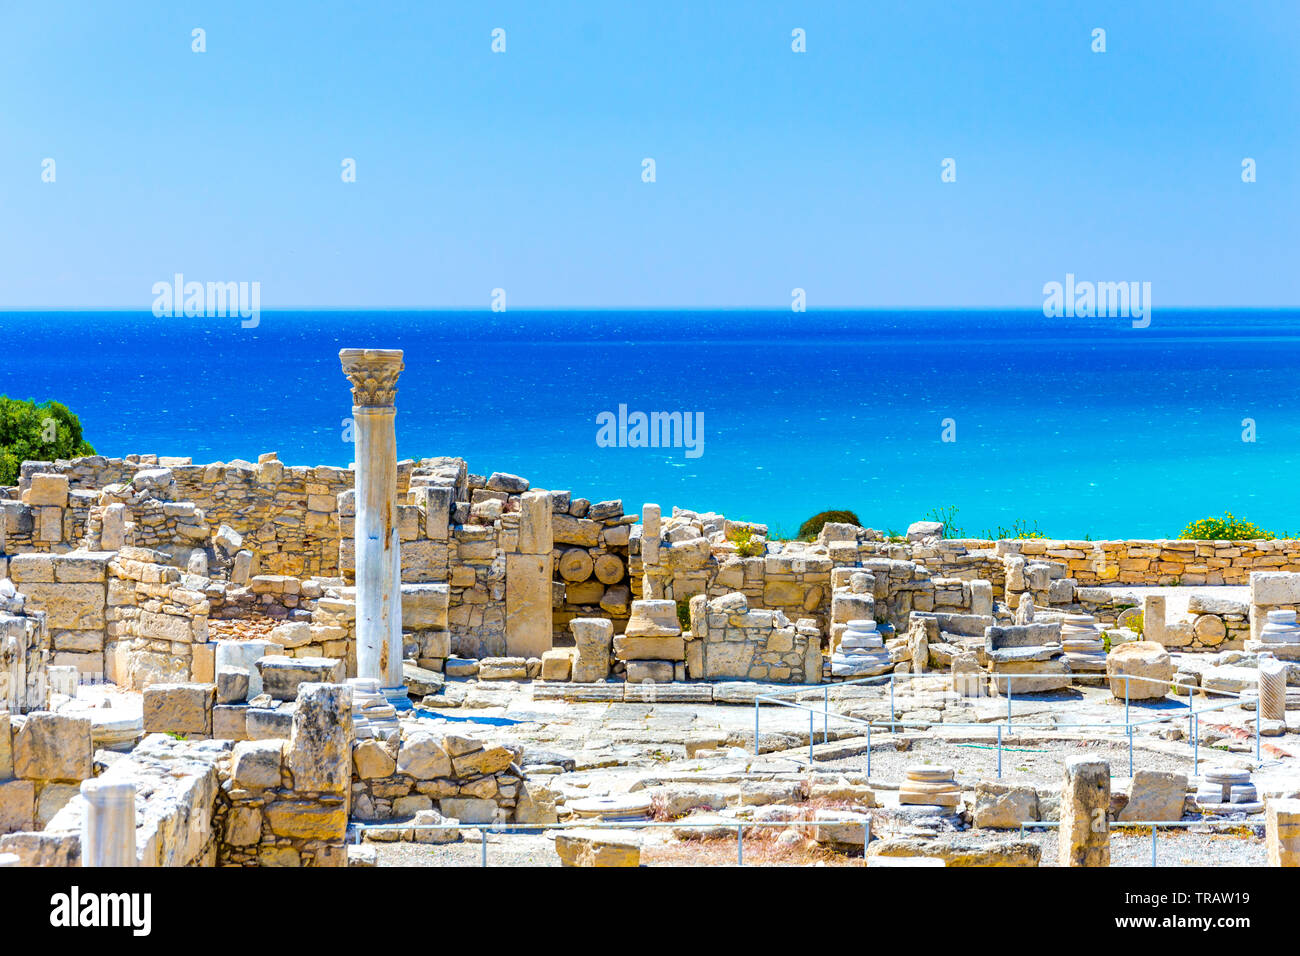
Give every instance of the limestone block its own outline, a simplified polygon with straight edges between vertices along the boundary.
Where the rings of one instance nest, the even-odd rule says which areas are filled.
[[[824,809],[820,809],[815,812],[814,822],[811,831],[812,839],[817,843],[848,851],[861,850],[869,840],[871,819],[869,814]]]
[[[312,629],[310,623],[303,621],[280,624],[273,628],[267,635],[270,641],[286,649],[293,649],[305,646],[312,642]]]
[[[417,780],[427,780],[450,777],[452,773],[451,759],[435,736],[423,732],[409,734],[401,743],[396,764],[397,771]]]
[[[242,667],[223,667],[216,672],[216,698],[218,703],[223,704],[245,703],[249,696],[249,671]]]
[[[279,652],[279,646],[264,640],[217,640],[216,644],[215,659],[215,668],[220,669],[226,667],[241,668],[249,672],[249,699],[254,698],[263,692],[261,673],[255,665],[257,660],[265,656]]]
[[[1011,785],[997,781],[981,781],[976,788],[973,815],[974,827],[981,828],[1018,829],[1022,823],[1040,820],[1038,792],[1032,787]]]
[[[280,787],[283,750],[286,742],[282,739],[238,741],[233,748],[231,776],[234,786],[248,790],[258,790]]]
[[[960,839],[889,838],[875,841],[867,848],[868,866],[875,866],[877,860],[893,857],[916,861],[908,865],[921,865],[919,859],[933,860],[948,867],[1036,867],[1040,865],[1041,847],[1031,840],[1005,840],[997,842],[977,842]]]
[[[574,545],[586,548],[598,547],[602,525],[597,521],[565,515],[552,514],[552,531],[554,544]]]
[[[1178,821],[1182,819],[1188,785],[1187,775],[1183,773],[1145,770],[1137,770],[1131,782],[1127,804],[1117,815],[1117,821]]]
[[[463,797],[444,797],[439,802],[439,808],[442,815],[457,820],[462,823],[483,824],[495,822],[497,814],[497,804],[492,800],[483,798]]]
[[[102,630],[105,622],[104,614],[107,596],[107,585],[96,583],[59,584],[55,583],[22,583],[21,590],[27,597],[27,610],[45,610],[47,616],[46,623],[51,630]],[[17,557],[10,563],[18,562]]]
[[[478,673],[480,680],[525,680],[528,676],[527,658],[521,657],[488,657],[480,659]]]
[[[353,749],[353,759],[356,775],[363,780],[385,778],[393,775],[397,767],[393,745],[386,741],[369,739],[356,742]]]
[[[32,780],[11,780],[0,784],[0,835],[33,829],[35,825],[36,800],[35,785]]]
[[[548,681],[568,681],[571,675],[575,653],[573,649],[563,648],[555,648],[542,653],[541,679]]]
[[[681,629],[677,614],[676,602],[670,600],[644,600],[632,602],[630,617],[624,632],[624,637],[675,637],[681,635]]]
[[[1276,867],[1293,867],[1300,866],[1300,799],[1268,799],[1266,806],[1266,834],[1268,865]]]
[[[88,717],[77,716],[39,711],[29,713],[13,739],[13,761],[15,777],[30,780],[75,783],[93,776],[92,755],[92,724]]]
[[[401,590],[402,626],[404,630],[418,631],[429,630],[445,630],[448,625],[448,611],[450,592],[448,585],[441,583],[420,583],[418,584],[403,584]]]
[[[35,811],[35,824],[38,829],[47,827],[58,813],[80,794],[79,785],[64,783],[49,783],[41,787],[37,795]]]
[[[452,760],[455,776],[459,778],[468,778],[497,773],[506,770],[514,759],[514,753],[505,747],[498,746],[476,750],[465,754],[454,756]]]
[[[304,683],[317,683],[340,684],[344,681],[344,666],[341,660],[331,658],[269,656],[258,659],[255,663],[261,678],[264,693],[270,694],[273,699],[285,701],[297,699],[299,686]]]
[[[1252,571],[1250,575],[1250,597],[1252,605],[1289,605],[1300,604],[1300,574],[1289,572]]]
[[[335,842],[342,842],[346,836],[347,820],[346,806],[342,803],[325,804],[315,801],[279,801],[266,808],[264,815],[271,831],[277,836],[300,840],[319,840]]]
[[[551,559],[549,552],[545,555],[506,554],[506,652],[511,656],[538,657],[551,648],[552,625]]]
[[[247,738],[252,740],[287,739],[292,730],[292,713],[285,710],[248,706],[246,714],[246,728]]]
[[[247,722],[248,706],[240,704],[216,704],[213,709],[213,718],[212,735],[214,739],[239,741],[248,739]]]
[[[541,491],[527,491],[519,498],[520,514],[518,551],[523,554],[546,555],[551,553],[553,546],[553,533],[552,529],[553,509],[549,493]]]
[[[1172,659],[1164,646],[1154,641],[1144,640],[1125,643],[1113,648],[1107,656],[1107,670],[1112,696],[1120,700],[1125,699],[1126,687],[1129,700],[1162,699],[1168,692],[1168,685],[1157,681],[1170,681],[1173,677]],[[1155,680],[1144,680],[1140,678],[1152,678]]]
[[[260,842],[262,831],[262,813],[260,808],[248,806],[236,806],[231,808],[227,817],[224,838],[228,845],[241,847],[254,845]]]
[[[661,637],[657,636],[645,637],[628,636],[624,634],[615,637],[613,642],[615,658],[623,661],[640,660],[664,660],[677,661],[685,659],[685,644],[682,636]]]
[[[634,834],[612,830],[605,830],[573,828],[559,831],[556,836],[556,851],[565,867],[635,867],[640,865],[640,838]]]
[[[212,733],[212,713],[216,700],[216,687],[212,684],[156,683],[145,688],[143,695],[143,725],[145,733],[193,734],[207,736]]]
[[[345,793],[349,786],[352,762],[353,725],[351,688],[340,682],[326,683],[304,683],[300,685],[293,717],[292,729],[285,755],[285,765],[292,775],[295,790],[319,793]]]
[[[1082,867],[1110,866],[1108,810],[1110,805],[1110,769],[1105,761],[1082,757],[1071,757],[1066,760],[1061,793],[1058,861],[1060,865]]]
[[[665,660],[634,660],[627,662],[626,680],[628,684],[655,683],[669,683],[673,682],[675,674],[674,662]]]
[[[66,475],[43,473],[38,473],[31,476],[29,489],[22,496],[23,502],[30,506],[52,506],[60,508],[67,508],[69,493],[69,480]]]

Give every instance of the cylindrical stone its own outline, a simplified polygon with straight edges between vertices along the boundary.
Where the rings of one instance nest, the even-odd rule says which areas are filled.
[[[82,782],[80,789],[86,804],[81,826],[82,865],[88,867],[131,867],[136,865],[136,846],[135,787],[133,783],[91,779]]]

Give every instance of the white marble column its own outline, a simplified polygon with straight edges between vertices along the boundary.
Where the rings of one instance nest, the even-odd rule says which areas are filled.
[[[133,783],[92,779],[81,782],[80,791],[86,803],[81,825],[82,867],[132,867],[136,865],[136,820],[135,805],[136,789]]]
[[[402,350],[380,349],[343,349],[339,352],[344,373],[352,383],[355,448],[355,487],[356,493],[355,548],[357,620],[357,677],[378,679],[383,693],[399,710],[410,707],[402,676],[399,537],[396,507],[397,469],[394,404],[397,379],[404,367]]]

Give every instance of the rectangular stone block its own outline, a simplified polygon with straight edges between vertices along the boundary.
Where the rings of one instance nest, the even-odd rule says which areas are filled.
[[[683,637],[631,637],[620,635],[614,638],[614,655],[616,659],[627,661],[638,660],[657,660],[676,661],[685,660],[685,643]]]
[[[105,627],[106,585],[90,583],[70,584],[44,583],[23,583],[19,589],[28,597],[27,610],[41,610],[47,612],[47,626],[52,630],[101,630]]]
[[[69,481],[66,475],[39,473],[31,476],[29,489],[23,494],[23,502],[31,506],[54,506],[62,509],[67,506],[69,494]]]
[[[403,584],[401,590],[402,626],[404,630],[413,631],[446,629],[448,625],[449,587],[445,584],[435,583],[420,583],[418,584]]]
[[[552,625],[551,554],[542,555],[520,554],[506,554],[506,643],[508,656],[539,657],[552,645]]]
[[[35,829],[35,784],[30,780],[11,780],[0,784],[0,835]]]
[[[143,711],[144,729],[146,733],[165,733],[185,735],[192,734],[206,736],[212,735],[212,717],[216,699],[216,687],[211,684],[154,683],[143,690]]]
[[[665,660],[635,660],[627,662],[626,679],[628,684],[653,683],[672,683],[675,673],[674,662]]]
[[[256,661],[255,665],[261,677],[263,692],[268,693],[273,699],[284,701],[296,700],[300,685],[306,683],[341,683],[344,679],[344,664],[342,660],[330,658],[308,657],[267,656]]]
[[[212,737],[216,739],[239,741],[248,739],[247,722],[248,706],[240,704],[220,704],[214,706],[213,711]]]
[[[1266,834],[1268,865],[1278,867],[1293,867],[1300,866],[1300,799],[1268,799],[1266,807]]]
[[[91,720],[87,717],[41,712],[27,714],[22,726],[14,736],[13,748],[14,770],[16,776],[23,779],[42,781],[78,782],[93,776]]]
[[[552,551],[553,545],[552,522],[553,508],[549,493],[540,491],[527,491],[520,497],[520,519],[518,545],[518,551],[525,554],[546,555]]]

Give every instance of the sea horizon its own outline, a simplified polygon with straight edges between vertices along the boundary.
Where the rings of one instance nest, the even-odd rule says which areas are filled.
[[[1292,372],[1300,356],[1300,310],[1293,308],[1157,308],[1148,329],[1115,318],[1044,318],[1041,309],[642,309],[266,309],[253,328],[242,328],[238,317],[158,317],[142,309],[5,310],[0,323],[24,322],[0,386],[9,397],[60,401],[81,417],[86,439],[104,455],[154,454],[226,461],[276,451],[286,463],[347,465],[353,457],[344,436],[352,402],[336,356],[340,347],[403,348],[406,367],[398,384],[398,455],[404,458],[459,455],[475,473],[513,472],[544,488],[565,489],[589,499],[621,498],[632,513],[646,500],[766,523],[788,535],[819,510],[851,509],[871,528],[898,531],[938,509],[957,507],[955,526],[970,536],[1016,524],[1059,538],[1174,537],[1192,520],[1231,511],[1277,533],[1300,527],[1291,496],[1300,428]],[[684,448],[600,447],[597,417],[621,408],[702,416],[703,446],[695,458]]]

